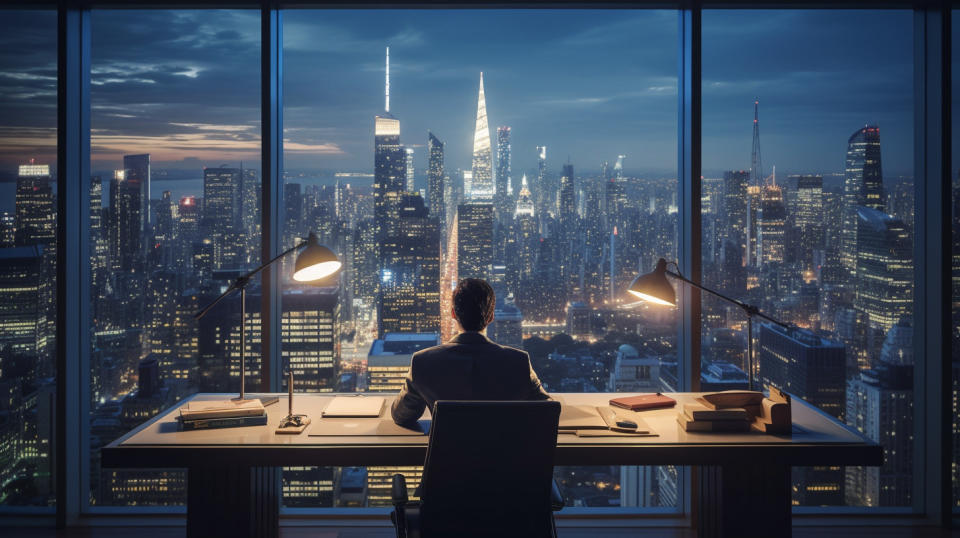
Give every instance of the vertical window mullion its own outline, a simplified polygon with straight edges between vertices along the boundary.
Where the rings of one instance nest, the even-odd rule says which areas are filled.
[[[281,236],[280,216],[282,211],[282,58],[281,11],[271,6],[272,2],[265,2],[261,12],[261,92],[262,142],[262,247],[261,261],[270,260],[280,252]],[[264,269],[261,277],[262,295],[262,338],[261,391],[278,391],[280,386],[281,368],[280,344],[281,340],[281,311],[279,266]]]
[[[951,520],[951,435],[951,363],[947,356],[950,348],[951,230],[951,135],[949,121],[951,116],[950,13],[948,3],[938,3],[933,6],[917,8],[915,12],[914,52],[915,78],[915,192],[916,200],[914,256],[918,263],[915,271],[914,320],[918,337],[914,338],[915,354],[919,358],[913,394],[922,395],[914,402],[915,432],[914,463],[915,508],[945,527]]]
[[[55,441],[56,502],[57,526],[61,528],[76,521],[81,508],[89,460],[88,434],[89,355],[90,349],[89,331],[85,329],[90,313],[89,293],[88,194],[84,187],[90,172],[90,131],[89,127],[90,99],[90,14],[88,10],[68,8],[62,3],[58,11],[57,211],[56,270],[56,373],[57,379]]]
[[[678,226],[678,264],[683,273],[697,283],[701,280],[701,198],[701,10],[699,2],[694,1],[685,6],[680,12],[679,81],[678,142],[679,205]],[[681,299],[678,357],[681,370],[679,377],[681,381],[681,390],[700,390],[700,291],[690,286],[677,286]]]
[[[700,2],[695,0],[681,6],[679,11],[678,82],[678,242],[678,264],[683,272],[695,281],[701,281],[701,220],[700,216],[701,164],[701,31],[702,12]],[[677,350],[679,391],[696,391],[700,389],[700,291],[690,286],[678,286],[681,307]],[[706,500],[693,488],[697,475],[684,466],[679,476],[683,483],[682,511],[690,516]]]

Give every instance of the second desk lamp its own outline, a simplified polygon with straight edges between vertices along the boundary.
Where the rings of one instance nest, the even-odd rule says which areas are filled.
[[[659,305],[676,306],[676,294],[674,288],[667,279],[667,275],[733,304],[741,308],[746,315],[747,319],[748,365],[748,389],[753,391],[754,367],[755,363],[752,336],[752,322],[754,317],[758,317],[790,330],[789,325],[760,312],[757,307],[732,298],[704,286],[685,277],[680,273],[676,263],[671,262],[677,269],[677,273],[667,270],[668,261],[660,257],[653,272],[638,276],[633,282],[628,289],[631,294],[639,298]]]

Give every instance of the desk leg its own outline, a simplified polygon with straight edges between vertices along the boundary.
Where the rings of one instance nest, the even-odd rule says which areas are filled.
[[[758,465],[701,466],[699,476],[699,502],[697,518],[698,538],[751,538],[790,537],[792,529],[791,506],[790,466],[781,465]]]
[[[238,467],[194,468],[188,469],[187,528],[187,538],[277,538],[279,534],[279,468]]]

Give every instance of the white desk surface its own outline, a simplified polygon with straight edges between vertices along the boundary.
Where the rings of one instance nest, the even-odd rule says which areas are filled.
[[[179,408],[188,400],[208,400],[236,396],[220,394],[193,395],[103,448],[103,465],[110,467],[140,466],[161,467],[208,464],[212,461],[248,462],[252,465],[301,465],[311,461],[316,465],[384,465],[394,461],[412,465],[423,460],[428,437],[422,434],[398,435],[390,417],[389,407],[395,395],[384,393],[366,393],[370,396],[387,398],[380,419],[331,419],[320,416],[324,408],[336,394],[332,393],[295,394],[293,412],[310,416],[313,423],[298,435],[275,434],[275,429],[288,410],[287,394],[278,394],[280,401],[267,407],[268,424],[263,426],[187,431],[178,431],[176,420]],[[692,400],[701,393],[670,393],[677,402],[677,407],[635,412],[617,409],[621,414],[641,417],[657,436],[581,437],[570,434],[558,435],[557,464],[587,463],[628,464],[716,464],[735,459],[758,458],[799,465],[830,464],[876,465],[882,461],[882,449],[815,408],[795,398],[792,411],[794,426],[793,435],[773,435],[758,433],[690,433],[683,431],[675,419],[685,403]],[[311,431],[320,421],[339,421],[372,430],[367,424],[376,420],[385,422],[382,427],[394,435],[309,436]],[[563,403],[574,405],[606,405],[612,397],[628,396],[632,393],[561,393],[552,395]]]

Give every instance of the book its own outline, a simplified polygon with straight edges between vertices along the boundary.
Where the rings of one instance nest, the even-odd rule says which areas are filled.
[[[760,405],[764,397],[763,393],[758,391],[732,390],[712,393],[705,393],[696,400],[710,409],[741,408],[755,407]]]
[[[359,395],[355,396],[336,396],[325,408],[322,413],[322,417],[331,418],[378,418],[382,412],[384,406],[385,398],[381,397],[373,397]]]
[[[613,406],[634,411],[646,409],[665,408],[673,407],[677,404],[673,398],[658,393],[654,394],[647,394],[635,396],[613,398],[608,403]]]
[[[692,420],[684,414],[677,414],[677,421],[684,430],[688,432],[749,432],[752,424],[746,420]]]
[[[194,420],[220,418],[230,418],[250,416],[259,416],[265,412],[260,399],[238,400],[227,400],[191,401],[184,407],[180,407],[180,419],[185,420]]]
[[[181,431],[187,431],[207,429],[238,427],[255,426],[267,425],[267,414],[263,411],[259,416],[249,416],[218,418],[190,420],[178,419],[178,426]]]
[[[695,402],[683,404],[683,413],[691,420],[749,420],[751,416],[746,409],[742,408],[711,409],[700,403]]]

